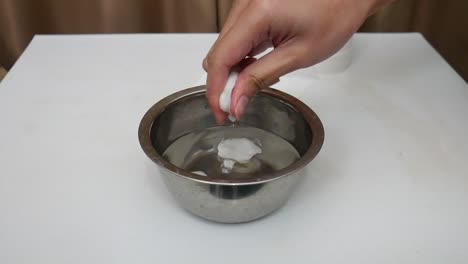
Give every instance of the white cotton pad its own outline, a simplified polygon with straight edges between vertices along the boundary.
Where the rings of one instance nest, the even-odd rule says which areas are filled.
[[[238,72],[234,71],[232,71],[229,75],[223,90],[219,98],[219,105],[222,111],[223,110],[226,114],[227,112],[229,120],[233,122],[237,120],[236,119],[233,114],[233,113],[230,112],[231,99],[232,91],[236,83],[238,76]]]
[[[223,162],[222,167],[222,171],[223,173],[227,173],[231,172],[233,168],[236,163],[236,161],[227,159],[224,159]]]
[[[202,176],[207,176],[207,174],[205,172],[201,171],[192,171],[192,173]]]
[[[260,147],[250,140],[246,138],[233,138],[222,140],[218,145],[218,155],[223,161],[223,172],[229,172],[234,167],[235,163],[239,163],[244,164],[250,161],[252,157],[263,152]]]

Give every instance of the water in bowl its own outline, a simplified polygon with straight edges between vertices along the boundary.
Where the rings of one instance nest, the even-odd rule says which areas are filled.
[[[264,130],[252,127],[243,127],[224,126],[209,128],[184,135],[172,143],[163,154],[164,158],[176,166],[187,171],[196,172],[201,175],[205,174],[211,177],[225,177],[238,178],[253,177],[269,173],[283,169],[290,165],[300,158],[299,154],[292,144],[280,137]],[[255,155],[247,163],[235,163],[232,169],[227,170],[224,166],[225,162],[222,158],[218,156],[218,146],[221,141],[225,139],[235,139],[237,138],[244,138],[249,140],[261,148],[261,153]]]

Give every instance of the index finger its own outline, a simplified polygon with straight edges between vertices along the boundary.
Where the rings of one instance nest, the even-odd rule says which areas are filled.
[[[249,12],[248,6],[239,16],[237,20],[225,34],[222,38],[216,41],[207,57],[207,61],[206,65],[207,71],[207,96],[210,107],[212,108],[218,123],[222,123],[226,117],[225,113],[219,108],[219,97],[223,89],[232,67],[236,65],[249,54],[250,51],[263,41],[268,38],[268,21],[254,13]]]

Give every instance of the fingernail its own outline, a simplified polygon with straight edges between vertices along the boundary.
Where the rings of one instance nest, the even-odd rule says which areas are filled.
[[[238,101],[236,108],[236,115],[237,119],[240,119],[245,112],[246,109],[249,101],[249,98],[245,96],[241,96],[239,100]]]

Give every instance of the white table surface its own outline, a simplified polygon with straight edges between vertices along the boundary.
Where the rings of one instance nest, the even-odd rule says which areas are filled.
[[[298,79],[293,73],[276,86],[299,97],[316,111],[324,123],[326,139],[322,151],[307,169],[308,176],[287,205],[276,213],[259,221],[235,225],[216,224],[191,215],[178,207],[163,185],[157,169],[141,150],[137,137],[139,121],[148,108],[163,97],[193,84],[202,74],[201,61],[216,35],[197,35],[36,36],[0,86],[0,263],[365,263],[468,263],[468,86],[419,34],[355,35],[353,65],[342,74]]]

